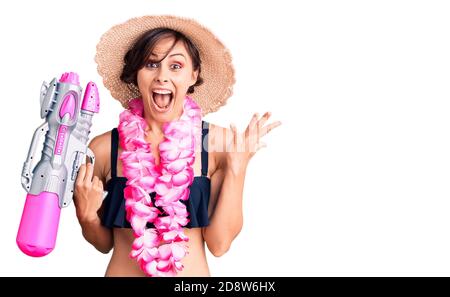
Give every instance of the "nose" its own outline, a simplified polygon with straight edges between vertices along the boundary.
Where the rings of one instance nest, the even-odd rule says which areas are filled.
[[[165,67],[160,67],[155,77],[155,81],[158,82],[162,83],[163,82],[168,82],[168,78],[167,71],[163,68]]]

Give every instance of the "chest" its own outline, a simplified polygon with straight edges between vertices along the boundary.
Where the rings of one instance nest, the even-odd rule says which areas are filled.
[[[194,172],[194,176],[200,176],[201,174],[201,151],[197,150],[195,152],[195,159],[193,167]],[[159,165],[160,163],[160,152],[158,146],[159,145],[151,145],[151,148],[152,154],[155,159],[155,165]],[[117,168],[117,176],[123,176],[123,172],[122,171],[123,165],[121,159],[120,161],[120,156],[123,151],[119,145],[118,151]],[[211,157],[209,153],[208,156],[208,160],[211,160]],[[209,171],[211,170],[208,170],[208,176],[210,176]],[[207,167],[211,167],[211,165]],[[210,162],[207,163],[211,164]]]
[[[204,134],[201,143],[199,143],[195,150],[195,158],[193,166],[194,176],[202,176],[202,165],[208,178],[211,178],[215,173],[220,163],[217,159],[217,153],[214,148],[210,149],[214,143],[214,137],[206,137],[206,135],[211,135],[211,128],[215,125],[210,125],[209,133],[203,132]],[[151,152],[155,160],[155,165],[159,165],[161,160],[159,146],[163,139],[147,135],[146,141],[150,144]],[[123,151],[120,145],[116,143],[117,154],[116,164],[116,176],[122,177],[123,173],[122,169],[123,165],[120,157]],[[110,159],[105,162],[107,167],[105,169],[105,180],[108,181],[111,177],[111,166],[115,163]],[[202,155],[205,156],[207,161],[202,160]],[[112,156],[109,152],[108,156]]]

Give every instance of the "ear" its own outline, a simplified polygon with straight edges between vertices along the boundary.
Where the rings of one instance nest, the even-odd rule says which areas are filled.
[[[190,86],[194,85],[197,81],[198,76],[199,72],[198,70],[194,71],[192,73]]]

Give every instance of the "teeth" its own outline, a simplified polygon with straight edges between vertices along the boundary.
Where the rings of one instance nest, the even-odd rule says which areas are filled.
[[[168,90],[154,90],[153,92],[160,94],[171,94],[172,92]]]
[[[156,104],[159,108],[164,109],[168,108],[170,104],[169,102],[169,104],[163,107],[162,107],[157,104]]]

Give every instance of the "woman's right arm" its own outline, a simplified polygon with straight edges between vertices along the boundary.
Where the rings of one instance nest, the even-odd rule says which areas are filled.
[[[84,164],[80,167],[75,185],[74,201],[77,217],[81,227],[84,238],[98,250],[103,253],[109,253],[113,246],[113,237],[112,230],[101,225],[99,214],[103,199],[103,191],[105,180],[105,165],[109,164],[110,144],[110,133],[106,133],[96,137],[90,142],[89,147],[93,152],[95,156],[95,163],[94,167],[91,163]]]

